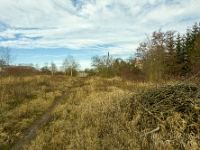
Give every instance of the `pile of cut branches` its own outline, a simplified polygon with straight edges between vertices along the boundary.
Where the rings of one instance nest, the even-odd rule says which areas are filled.
[[[188,148],[192,147],[188,147],[188,141],[195,143],[198,148],[200,148],[200,90],[200,86],[196,84],[188,84],[184,83],[182,84],[172,85],[168,85],[163,87],[152,89],[142,93],[133,96],[129,103],[128,116],[129,121],[136,121],[135,118],[137,118],[137,122],[135,126],[136,129],[142,136],[146,136],[150,135],[155,134],[159,135],[159,139],[156,139],[158,141],[170,141],[177,146],[178,144],[178,147],[171,146],[176,149],[181,147]],[[149,142],[153,142],[151,138]],[[138,120],[138,116],[140,116]],[[170,135],[171,136],[165,136]],[[155,138],[154,142],[155,143]]]

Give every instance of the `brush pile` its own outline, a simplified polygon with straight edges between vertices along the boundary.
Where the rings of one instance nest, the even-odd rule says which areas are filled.
[[[154,135],[149,142],[154,144],[156,143],[166,149],[166,143],[170,148],[175,149],[200,148],[200,90],[200,86],[196,84],[179,84],[177,85],[170,85],[163,87],[149,90],[145,92],[136,95],[131,99],[130,104],[128,116],[130,121],[136,122],[135,127],[137,131],[145,137]]]

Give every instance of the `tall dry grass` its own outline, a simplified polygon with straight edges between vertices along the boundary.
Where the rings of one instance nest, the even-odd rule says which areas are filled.
[[[129,81],[125,81],[119,78],[107,79],[98,78],[96,77],[84,81],[84,86],[71,88],[68,93],[68,96],[64,102],[56,108],[52,114],[53,118],[45,128],[39,132],[37,137],[29,144],[24,146],[24,149],[34,150],[37,149],[73,149],[77,150],[90,149],[94,150],[111,149],[121,150],[134,149],[153,149],[158,148],[153,141],[153,140],[148,137],[142,137],[143,132],[137,130],[136,126],[143,113],[141,112],[137,112],[132,121],[128,120],[128,112],[127,114],[129,100],[134,94],[160,85],[141,83],[134,83]],[[170,146],[164,145],[166,148],[170,149]]]
[[[163,118],[157,118],[149,113],[152,110],[146,110],[137,104],[131,107],[135,109],[131,115],[130,110],[130,99],[137,98],[134,94],[143,93],[153,88],[159,88],[164,85],[177,84],[176,82],[160,83],[161,84],[136,82],[127,81],[120,78],[104,79],[97,77],[90,78],[58,78],[53,85],[57,92],[61,94],[62,91],[67,90],[67,96],[54,110],[51,114],[51,120],[37,133],[37,137],[29,143],[25,144],[23,147],[24,150],[44,150],[55,149],[64,150],[68,149],[75,150],[85,150],[89,149],[93,150],[133,150],[156,150],[164,149],[168,150],[179,149],[199,149],[200,145],[199,141],[200,139],[199,135],[195,134],[183,134],[182,132],[186,125],[185,121],[179,113],[173,112],[166,119],[167,126],[162,122]],[[48,102],[53,92],[51,91],[46,93],[46,99],[44,92],[38,93],[43,100],[40,107],[46,110],[48,106],[47,102]],[[29,102],[30,106],[35,106],[37,102],[36,99]],[[23,103],[18,106],[26,105]],[[42,87],[44,85],[39,82]],[[30,125],[31,121],[26,126]]]
[[[61,79],[58,78],[54,79],[49,76],[32,76],[30,77],[1,77],[0,82],[0,149],[4,150],[9,149],[16,140],[22,137],[25,130],[44,112],[52,105],[57,98],[62,95],[62,91],[64,87],[66,87],[65,83],[60,84],[59,82],[63,82],[63,78]]]

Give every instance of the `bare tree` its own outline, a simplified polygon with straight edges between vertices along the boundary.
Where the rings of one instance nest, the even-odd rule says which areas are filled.
[[[142,43],[140,45],[137,49],[137,52],[141,54],[142,61],[143,65],[143,70],[148,77],[149,81],[157,81],[161,78],[164,73],[165,60],[166,48],[165,50],[166,40],[166,35],[163,31],[162,33],[160,30],[157,32],[153,32],[153,33],[152,37],[147,36],[147,39]]]
[[[0,65],[10,65],[14,58],[11,54],[11,49],[7,47],[0,47]]]
[[[48,66],[48,62],[45,62],[43,67],[39,70],[41,70],[41,72],[46,73],[50,73],[51,72],[49,67]]]
[[[0,67],[3,67],[6,63],[4,60],[0,59]]]
[[[67,58],[63,61],[63,65],[62,63],[65,73],[67,73],[67,71],[70,71],[70,76],[73,76],[74,75],[74,71],[75,73],[79,67],[79,64],[72,55],[68,55]]]
[[[52,77],[56,72],[57,68],[55,63],[51,62],[51,69]]]
[[[40,67],[37,63],[35,66],[35,69],[38,71],[40,71]]]

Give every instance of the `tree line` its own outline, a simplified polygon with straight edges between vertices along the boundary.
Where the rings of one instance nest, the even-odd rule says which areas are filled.
[[[143,65],[143,71],[149,80],[152,81],[161,79],[165,78],[180,77],[187,77],[195,75],[200,71],[200,23],[195,23],[192,28],[187,30],[186,34],[182,35],[178,32],[175,36],[176,31],[171,31],[163,32],[160,30],[157,32],[153,32],[152,37],[147,37],[145,41],[138,46],[137,51],[140,55]]]
[[[165,79],[178,78],[187,78],[195,75],[196,76],[200,74],[200,23],[195,23],[190,30],[189,28],[185,34],[181,35],[175,31],[168,31],[164,32],[160,30],[153,32],[151,36],[147,36],[145,40],[138,45],[136,56],[130,58],[126,60],[119,58],[114,59],[108,56],[96,56],[92,57],[92,66],[96,69],[94,70],[88,69],[87,72],[90,72],[90,74],[95,74],[95,73],[104,77],[120,76],[123,77],[136,80],[157,81]],[[141,66],[140,68],[137,64],[138,60]]]
[[[11,65],[11,61],[13,61],[14,57],[12,56],[11,49],[7,47],[0,47],[0,75],[21,75],[19,76],[26,75],[44,74],[49,75],[63,75],[76,76],[78,72],[80,66],[78,62],[72,55],[68,55],[64,61],[63,61],[61,69],[58,69],[56,65],[53,61],[49,64],[46,62],[40,69],[39,65],[36,64],[35,66],[32,64],[25,64]]]
[[[114,58],[108,54],[103,56],[93,56],[91,59],[91,64],[92,68],[86,69],[83,71],[90,76],[98,76],[107,77],[119,76],[128,79],[132,80],[153,81],[157,81],[165,79],[178,78],[186,78],[192,76],[197,76],[200,70],[200,23],[195,23],[191,29],[187,29],[186,33],[182,35],[173,30],[164,32],[160,30],[158,31],[154,31],[151,36],[147,36],[145,40],[138,45],[137,51],[134,55],[125,60],[121,58]],[[66,59],[62,62],[62,71],[59,72],[60,73],[71,76],[77,76],[80,66],[78,62],[72,55],[68,55]],[[4,65],[9,65],[12,59],[11,53],[9,48],[0,47],[0,68]],[[51,74],[53,75],[58,74],[58,70],[55,63],[51,62],[50,67],[47,62],[43,67],[36,70],[40,73]]]

